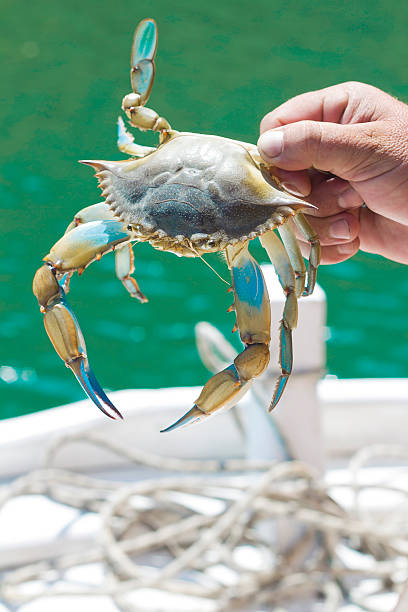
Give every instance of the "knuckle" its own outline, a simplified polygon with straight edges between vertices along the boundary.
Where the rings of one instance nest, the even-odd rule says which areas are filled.
[[[275,118],[275,111],[272,111],[268,113],[261,119],[260,126],[260,134],[274,127],[276,127],[275,124],[276,123]]]
[[[307,142],[320,142],[321,138],[321,131],[319,123],[315,121],[311,120],[305,120],[302,122],[302,126],[304,133],[304,140]]]
[[[345,89],[351,94],[357,96],[363,96],[369,94],[373,94],[371,93],[380,91],[375,87],[366,83],[361,82],[357,81],[346,81],[340,85]]]
[[[344,87],[356,89],[363,89],[367,87],[370,87],[366,84],[358,81],[352,80],[344,82],[342,84],[343,88]]]
[[[301,129],[302,135],[301,137],[308,157],[313,161],[313,165],[318,164],[320,158],[320,154],[323,138],[322,129],[320,123],[312,120],[306,120],[300,123],[302,123]]]

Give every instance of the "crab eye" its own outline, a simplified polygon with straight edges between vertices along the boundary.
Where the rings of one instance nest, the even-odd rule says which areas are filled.
[[[215,245],[215,240],[212,239],[208,241],[207,245],[210,247],[214,247]]]
[[[132,226],[130,225],[131,224],[127,225],[127,230],[130,231],[132,230]]]

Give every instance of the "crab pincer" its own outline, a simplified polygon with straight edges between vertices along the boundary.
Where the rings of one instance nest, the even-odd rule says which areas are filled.
[[[236,404],[242,396],[246,393],[254,378],[260,375],[268,365],[270,357],[269,349],[271,317],[269,298],[264,278],[259,265],[250,254],[246,243],[235,246],[229,246],[226,250],[228,264],[231,272],[234,297],[233,307],[237,316],[236,327],[239,331],[241,339],[245,346],[244,350],[235,358],[234,363],[212,377],[205,385],[193,408],[177,421],[162,431],[166,432],[188,424],[201,421],[221,410],[225,410]]]
[[[97,380],[89,364],[84,338],[75,315],[67,302],[65,288],[68,284],[68,280],[74,271],[83,271],[86,266],[103,254],[113,249],[115,245],[129,240],[129,235],[122,230],[121,224],[116,221],[95,221],[77,227],[64,235],[52,248],[49,254],[44,258],[45,264],[36,271],[33,283],[33,291],[37,298],[44,317],[45,329],[58,355],[73,372],[86,393],[99,409],[109,417],[122,416],[106,395]]]
[[[132,275],[135,271],[134,266],[134,258],[132,244],[129,242],[122,244],[117,244],[115,250],[115,268],[117,276],[131,296],[137,299],[142,303],[146,303],[149,299],[142,293],[136,280]],[[109,220],[118,222],[116,218],[109,206],[106,202],[99,202],[99,203],[83,208],[76,213],[73,220],[66,229],[65,234],[71,231],[80,225],[94,221]]]

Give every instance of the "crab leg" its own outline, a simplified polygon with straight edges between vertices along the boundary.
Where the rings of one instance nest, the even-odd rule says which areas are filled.
[[[88,361],[84,339],[76,318],[67,302],[64,289],[67,279],[75,271],[81,273],[91,263],[113,249],[117,245],[130,240],[129,234],[123,230],[123,225],[117,221],[101,220],[80,225],[68,232],[52,247],[50,253],[44,258],[45,264],[34,274],[33,291],[38,300],[41,310],[44,314],[44,324],[48,335],[58,355],[73,372],[86,393],[101,411],[111,418],[115,418],[115,414],[121,417],[119,412],[106,395],[95,377]]]
[[[226,247],[227,262],[232,274],[232,286],[234,293],[234,307],[236,311],[237,321],[236,325],[239,330],[241,339],[246,348],[234,359],[234,363],[222,371],[216,374],[207,382],[193,407],[182,418],[162,431],[169,431],[186,424],[200,421],[220,410],[232,407],[248,391],[253,378],[261,374],[267,366],[269,361],[270,324],[271,320],[270,304],[265,282],[260,267],[249,253],[247,243]]]
[[[131,84],[133,93],[127,95],[123,98],[122,107],[126,114],[130,120],[131,125],[142,130],[160,131],[163,138],[165,135],[166,131],[170,130],[170,126],[166,119],[160,117],[155,111],[144,106],[150,95],[154,80],[155,70],[154,58],[156,53],[157,45],[157,25],[153,19],[146,19],[140,22],[135,32],[131,56]]]
[[[136,144],[133,137],[126,129],[122,118],[119,116],[117,125],[118,127],[118,135],[117,144],[118,148],[121,152],[134,157],[144,157],[149,154],[155,151],[157,149],[154,147],[150,147]]]
[[[311,246],[307,272],[307,286],[303,293],[305,296],[310,295],[313,291],[315,286],[317,273],[317,269],[320,263],[321,255],[321,248],[318,236],[304,215],[305,214],[299,212],[293,218],[295,224],[309,242]]]
[[[306,267],[300,249],[299,244],[293,231],[289,224],[289,220],[277,228],[284,245],[295,274],[296,290],[296,296],[300,297],[303,293],[305,285],[306,273]]]
[[[134,257],[132,245],[130,243],[118,248],[115,252],[115,268],[117,276],[129,293],[131,297],[138,299],[142,303],[147,303],[148,301],[147,297],[142,293],[136,280],[132,275],[135,271],[134,264]]]
[[[155,73],[155,65],[154,60],[157,48],[157,27],[156,22],[152,19],[144,19],[137,26],[134,36],[131,54],[131,80],[132,90],[141,96],[141,104],[145,104],[148,100],[153,85]]]
[[[141,291],[135,278],[131,276],[135,272],[132,244],[119,245],[115,250],[115,268],[117,276],[132,297],[137,298],[142,304],[148,301],[145,295]],[[69,224],[65,233],[67,233],[79,225],[93,221],[102,220],[108,220],[117,221],[116,217],[106,202],[102,202],[86,207],[77,212],[73,221]]]
[[[270,412],[277,404],[282,395],[292,370],[293,359],[292,342],[292,330],[296,327],[298,310],[297,308],[296,285],[295,274],[288,255],[283,244],[272,230],[271,231],[264,234],[260,237],[261,243],[267,252],[270,259],[274,266],[279,279],[286,296],[286,300],[282,320],[280,326],[280,356],[279,361],[281,369],[281,374],[276,384],[272,400],[269,409]]]
[[[112,210],[106,202],[103,201],[98,203],[84,208],[80,210],[76,213],[72,222],[68,226],[64,234],[66,234],[80,225],[93,221],[108,220],[117,221]]]

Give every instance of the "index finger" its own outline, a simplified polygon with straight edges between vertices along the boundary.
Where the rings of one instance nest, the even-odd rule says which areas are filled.
[[[342,119],[349,102],[349,93],[346,87],[342,84],[310,92],[304,93],[292,98],[276,108],[265,116],[262,120],[260,126],[260,133],[292,123],[304,120],[309,120],[321,122],[342,123]]]

